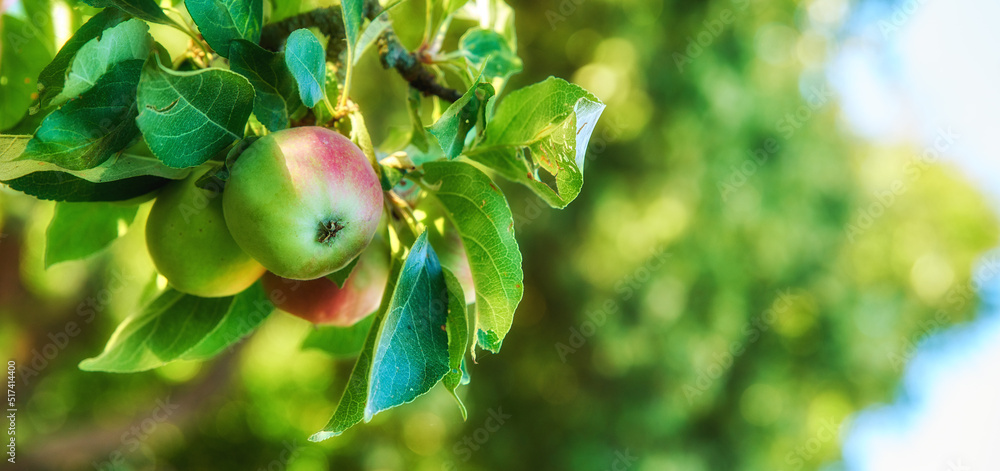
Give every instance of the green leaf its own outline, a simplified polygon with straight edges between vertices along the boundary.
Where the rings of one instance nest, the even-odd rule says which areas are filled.
[[[389,304],[393,297],[402,266],[398,258],[392,257],[387,283],[379,310],[371,317],[374,328],[370,329],[337,407],[334,413],[322,430],[313,434],[308,440],[315,442],[322,441],[340,434],[363,419],[368,395],[368,387],[375,347],[379,336],[379,331],[377,327],[382,325],[388,311]]]
[[[17,160],[33,136],[0,135],[0,181],[12,180],[35,172],[50,171],[59,171],[93,183],[110,182],[140,176],[153,176],[174,179],[183,179],[190,173],[190,169],[176,169],[166,166],[153,157],[127,153],[119,153],[95,168],[77,171],[70,171],[48,162],[29,160]]]
[[[94,38],[81,47],[75,57],[65,81],[64,88],[54,102],[62,103],[79,95],[94,87],[100,78],[114,65],[130,60],[145,60],[152,48],[152,37],[148,34],[149,26],[141,20],[131,19],[105,30],[100,38]]]
[[[233,297],[233,301],[225,315],[219,323],[193,347],[186,351],[179,359],[183,360],[202,360],[210,358],[233,346],[255,330],[275,310],[259,281],[243,292]]]
[[[139,135],[139,130],[135,123],[136,112],[136,90],[143,61],[130,60],[116,64],[98,80],[94,87],[76,99],[47,116],[19,159],[50,162],[68,170],[85,170],[99,165],[130,145]]]
[[[139,114],[136,120],[153,154],[168,166],[179,168],[200,165],[244,135],[244,129],[253,107],[254,91],[249,81],[240,74],[227,70],[212,68],[191,72],[178,72],[167,69],[159,64],[159,58],[155,55],[144,65],[138,89]]]
[[[88,371],[124,372],[142,371],[158,367],[175,360],[201,360],[215,355],[253,331],[274,310],[262,288],[259,282],[239,295],[219,298],[202,298],[181,293],[169,287],[140,312],[130,317],[118,326],[104,350],[99,356],[82,361],[79,368]]]
[[[513,218],[505,197],[488,176],[471,164],[458,161],[425,162],[423,183],[441,202],[460,235],[466,250],[476,290],[476,344],[495,353],[499,351],[502,341],[512,324],[514,312],[523,294],[522,258],[514,235]]]
[[[111,182],[141,176],[152,176],[178,180],[186,178],[191,169],[178,169],[166,166],[158,160],[152,157],[123,153],[118,154],[96,167],[89,169],[77,171],[66,170],[54,164],[40,161],[26,160],[8,161],[8,156],[1,153],[5,145],[5,140],[13,136],[0,136],[0,181],[13,180],[35,172],[52,171],[62,172],[86,181],[96,183]],[[27,140],[17,135],[18,140],[26,144]],[[19,155],[11,152],[12,157]]]
[[[449,372],[449,352],[446,326],[448,318],[448,292],[441,266],[425,232],[416,239],[406,259],[384,321],[381,325],[375,348],[364,416],[366,423],[377,413],[411,401],[428,391]]]
[[[296,82],[285,63],[284,53],[274,53],[266,50],[255,44],[245,40],[234,40],[230,46],[230,65],[231,69],[247,78],[254,87],[255,94],[253,111],[258,120],[272,132],[287,128],[289,124],[289,115],[300,103]]]
[[[485,121],[485,112],[487,104],[496,92],[491,84],[483,82],[478,82],[472,87],[458,100],[449,106],[437,122],[427,128],[428,132],[436,138],[445,154],[449,159],[453,159],[462,153],[468,133],[475,127],[481,115]]]
[[[230,54],[230,47],[233,40],[241,39],[249,41],[255,44],[260,40],[263,18],[263,0],[185,0],[185,4],[191,16],[208,44],[220,55],[228,58]]]
[[[375,149],[362,114],[357,110],[349,114],[351,126],[350,138],[362,151],[371,162],[377,162]]]
[[[339,95],[337,72],[337,67],[328,61],[326,65],[325,92],[326,100],[331,103],[336,103]],[[317,123],[322,124],[331,122],[334,117],[331,108],[325,106],[313,108],[313,111],[316,117]],[[301,104],[301,101],[296,102]]]
[[[459,385],[468,384],[468,378],[465,372],[464,357],[468,347],[468,310],[463,289],[459,281],[449,269],[443,268],[448,295],[448,317],[447,324],[449,367],[449,371],[444,377],[442,381],[445,386],[452,394],[458,403],[463,419],[467,419],[467,410],[456,392]]]
[[[354,48],[352,63],[356,65],[360,59],[367,50],[376,40],[383,33],[391,26],[391,21],[389,17],[389,11],[405,2],[407,0],[400,0],[386,8],[370,22],[363,32]]]
[[[523,66],[521,59],[517,56],[507,38],[493,30],[478,28],[472,28],[461,37],[459,43],[459,49],[472,67],[478,70],[483,70],[483,74],[491,79],[497,77],[506,79],[522,70]]]
[[[372,315],[365,318],[353,326],[348,327],[320,326],[315,329],[307,336],[302,345],[302,349],[314,349],[323,351],[335,357],[354,357],[360,353],[376,316]]]
[[[164,13],[155,0],[84,0],[84,2],[94,7],[101,8],[114,7],[128,14],[146,21],[163,24],[169,24],[173,23]]]
[[[443,0],[443,12],[445,16],[449,15],[455,12],[465,5],[469,0]]]
[[[561,209],[577,197],[583,184],[583,168],[589,139],[605,106],[600,100],[582,88],[558,78],[550,77],[544,81],[513,92],[496,106],[496,112],[486,129],[482,140],[472,149],[466,152],[467,156],[497,171],[506,178],[525,184],[552,206]]]
[[[147,194],[160,188],[172,180],[151,176],[141,176],[100,183],[91,182],[60,171],[40,171],[2,182],[10,188],[44,200],[79,202],[96,201],[123,201]]]
[[[92,40],[101,37],[104,31],[117,25],[129,18],[125,13],[116,8],[110,8],[101,11],[81,26],[69,40],[63,45],[54,58],[38,75],[39,101],[41,107],[48,107],[54,99],[62,93],[67,77],[67,73],[73,63],[78,51]]]
[[[303,103],[308,107],[312,108],[325,97],[326,62],[324,48],[314,34],[307,29],[298,29],[289,36],[286,44],[284,60],[298,86],[299,95]]]
[[[0,77],[4,78],[0,83],[0,130],[11,128],[19,122],[27,113],[33,101],[32,94],[38,90],[34,79],[43,69],[44,65],[52,56],[46,37],[30,23],[4,13],[0,18]]]
[[[133,221],[138,209],[135,205],[127,206],[110,203],[71,203],[63,202],[56,205],[53,217],[47,229],[44,262],[46,268],[60,262],[85,258],[102,250],[119,237],[119,225],[123,223],[127,226]]]
[[[352,51],[357,43],[361,25],[363,20],[363,10],[364,0],[341,0],[341,6],[344,22],[345,34],[348,50]]]

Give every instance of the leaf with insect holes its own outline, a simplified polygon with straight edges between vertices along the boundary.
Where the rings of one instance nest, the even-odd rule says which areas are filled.
[[[555,77],[550,77],[544,81],[512,92],[495,107],[496,112],[487,126],[482,140],[473,148],[466,152],[467,156],[497,171],[506,178],[526,185],[553,207],[563,208],[576,198],[582,188],[585,156],[590,137],[605,106],[600,100],[582,88]]]
[[[138,89],[139,114],[136,120],[151,151],[166,165],[177,168],[200,165],[242,137],[254,102],[254,90],[249,81],[238,73],[228,70],[212,68],[191,72],[176,72],[160,65],[158,56],[154,55],[144,65]]]
[[[471,164],[459,161],[424,162],[423,183],[444,206],[448,216],[460,234],[468,258],[476,293],[476,344],[495,353],[499,351],[503,340],[512,325],[515,310],[523,295],[522,258],[513,231],[513,217],[505,197],[488,176]]]
[[[223,57],[230,57],[230,48],[233,41],[243,39],[255,44],[260,40],[263,20],[263,0],[186,0],[185,5],[205,40],[213,50]]]
[[[155,0],[84,0],[84,2],[94,7],[103,8],[114,7],[128,14],[146,21],[162,24],[169,24],[173,23],[164,13]]]
[[[135,123],[136,111],[136,87],[139,81],[142,60],[130,60],[116,64],[98,80],[94,87],[75,100],[65,105],[46,117],[33,138],[18,159],[49,162],[70,170],[83,170],[96,167],[130,145],[139,135],[139,130]]]
[[[101,37],[104,32],[130,18],[125,13],[116,8],[108,8],[95,15],[78,29],[74,34],[59,50],[54,59],[42,70],[38,76],[39,102],[41,107],[48,107],[63,91],[69,70],[75,59],[78,51],[93,40]]]
[[[66,77],[63,91],[53,102],[61,103],[73,98],[90,89],[113,65],[130,60],[145,60],[152,47],[152,38],[149,34],[149,25],[138,19],[131,19],[105,30],[100,38],[94,38],[82,46],[75,57]]]
[[[63,202],[56,204],[53,216],[46,232],[44,266],[47,268],[59,262],[82,259],[101,251],[120,236],[119,229],[120,224],[130,225],[134,219],[138,209],[138,205],[126,205],[100,202],[96,203],[73,203]],[[87,237],[80,237],[84,233]]]
[[[495,93],[493,86],[485,82],[476,82],[461,98],[450,105],[437,121],[426,130],[437,139],[447,158],[453,159],[460,155],[463,151],[468,134],[481,119],[485,123],[485,111],[488,103]]]
[[[168,288],[138,313],[128,318],[119,325],[101,355],[80,362],[80,368],[85,371],[130,372],[142,371],[158,367],[175,360],[202,360],[212,357],[240,340],[254,330],[274,311],[260,283],[256,284],[236,296],[213,298],[203,298],[190,295]]]
[[[253,109],[254,114],[269,131],[273,132],[287,128],[289,124],[289,115],[301,105],[296,82],[285,62],[284,53],[275,53],[268,51],[253,43],[240,39],[232,42],[230,46],[230,65],[231,69],[247,78],[254,87],[255,95]]]

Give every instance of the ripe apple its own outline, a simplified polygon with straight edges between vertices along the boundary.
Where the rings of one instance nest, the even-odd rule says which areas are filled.
[[[183,180],[170,183],[159,193],[148,217],[146,225],[146,239],[147,247],[156,268],[177,291],[203,297],[219,297],[237,294],[252,285],[265,271],[264,267],[243,251],[230,234],[224,219],[222,199],[220,192],[198,188],[195,183],[207,170],[197,172]]]
[[[320,127],[299,127],[272,133],[253,143],[234,163],[223,196],[223,205],[226,222],[237,243],[270,271],[283,278],[309,280],[320,278],[344,267],[365,249],[374,235],[382,213],[383,196],[380,183],[369,161],[358,147],[339,133]]]
[[[336,283],[325,277],[312,280],[294,280],[283,278],[269,272],[263,276],[263,286],[273,304],[284,311],[314,323],[347,327],[354,324],[373,312],[379,307],[388,276],[388,266],[387,247],[383,244],[374,244],[361,254],[358,263],[344,283],[343,287],[338,287]]]

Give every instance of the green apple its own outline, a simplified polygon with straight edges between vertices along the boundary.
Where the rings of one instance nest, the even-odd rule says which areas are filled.
[[[258,140],[239,156],[232,168],[223,196],[223,205],[226,222],[237,243],[270,271],[283,278],[302,280],[316,279],[341,269],[362,252],[372,239],[382,214],[383,195],[380,183],[369,161],[358,147],[339,133],[320,127],[299,127],[272,133]]]
[[[324,277],[313,280],[295,280],[283,278],[268,272],[263,277],[263,286],[272,303],[281,310],[316,324],[322,324],[346,327],[355,324],[379,308],[388,277],[388,248],[383,244],[374,244],[362,253],[356,266],[341,287],[328,278]]]
[[[217,297],[234,295],[249,287],[265,272],[265,268],[241,249],[230,234],[224,219],[221,192],[198,188],[195,184],[198,178],[208,170],[193,173],[186,179],[168,184],[158,195],[146,223],[146,237],[147,247],[156,268],[177,291],[203,297]]]

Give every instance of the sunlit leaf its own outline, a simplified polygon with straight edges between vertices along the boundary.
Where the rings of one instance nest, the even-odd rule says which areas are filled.
[[[488,176],[471,164],[458,161],[425,162],[423,182],[444,206],[448,215],[460,234],[467,253],[476,293],[476,344],[495,353],[499,351],[503,340],[512,325],[515,310],[523,294],[522,258],[514,235],[513,218],[505,197]]]
[[[193,72],[177,72],[160,66],[158,57],[154,55],[144,66],[138,90],[139,115],[136,120],[152,153],[168,166],[179,168],[195,166],[204,162],[243,136],[245,127],[254,103],[254,91],[249,81],[238,73],[218,68],[211,68]]]
[[[169,287],[140,312],[130,317],[120,324],[100,355],[80,362],[80,368],[89,371],[125,372],[142,371],[158,367],[175,360],[198,360],[211,357],[238,341],[255,329],[274,310],[259,283],[236,296],[213,298],[202,298],[181,293]]]
[[[53,216],[46,232],[46,238],[44,262],[46,268],[60,262],[85,258],[102,250],[119,237],[119,224],[131,225],[139,206],[108,203],[70,203],[64,202],[56,204]],[[86,234],[85,238],[80,236]]]

